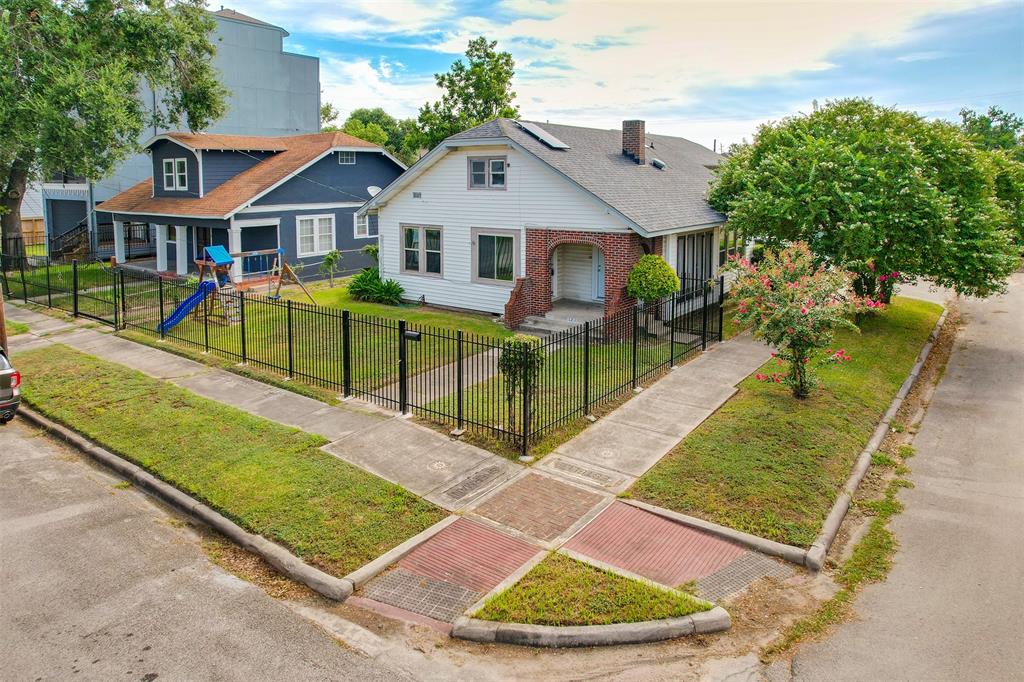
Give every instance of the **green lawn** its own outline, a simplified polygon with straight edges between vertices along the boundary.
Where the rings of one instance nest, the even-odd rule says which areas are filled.
[[[325,439],[259,418],[134,371],[59,345],[16,355],[24,379],[24,399],[36,409],[132,461],[225,514],[245,528],[284,545],[303,559],[339,577],[344,575],[443,518],[445,512],[401,488],[318,450]]]
[[[760,382],[749,376],[733,397],[627,491],[629,496],[777,541],[803,547],[810,546],[857,457],[915,361],[942,309],[935,304],[897,297],[883,313],[864,322],[861,334],[846,332],[839,334],[833,347],[846,349],[854,358],[850,363],[821,369],[822,386],[804,401],[796,401],[785,386]],[[768,362],[761,371],[777,371],[775,361]]]
[[[551,554],[513,586],[488,600],[473,617],[486,620],[559,626],[625,623],[680,617],[711,609],[711,605],[680,592],[672,592],[586,564],[560,554]]]
[[[17,322],[9,320],[5,320],[5,327],[6,331],[9,336],[14,335],[21,334],[29,332],[29,328],[27,325]]]

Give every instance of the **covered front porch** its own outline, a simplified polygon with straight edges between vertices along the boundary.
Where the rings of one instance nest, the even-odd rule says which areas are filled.
[[[125,236],[124,224],[130,220],[137,223],[143,221],[155,224],[155,257],[150,259],[134,259],[129,265],[163,274],[185,277],[198,271],[197,260],[203,259],[205,247],[217,245],[225,247],[235,260],[230,275],[233,282],[239,283],[246,279],[269,273],[280,248],[279,222],[276,218],[253,221],[225,220],[162,216],[141,216],[113,214],[113,256],[118,263],[128,263],[128,252]]]

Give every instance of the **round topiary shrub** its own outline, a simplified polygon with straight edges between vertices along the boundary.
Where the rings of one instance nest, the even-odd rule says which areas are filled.
[[[627,280],[627,292],[630,296],[645,301],[654,301],[671,295],[680,289],[680,280],[670,265],[662,257],[652,254],[642,256],[631,270]]]

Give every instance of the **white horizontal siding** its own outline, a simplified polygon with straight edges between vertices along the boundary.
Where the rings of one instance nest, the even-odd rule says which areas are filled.
[[[563,244],[557,248],[558,264],[558,298],[586,301],[593,301],[593,257],[594,247],[582,244]]]
[[[407,297],[439,305],[502,313],[511,290],[510,286],[477,283],[472,281],[472,228],[510,229],[520,232],[519,276],[525,273],[525,227],[590,231],[628,231],[628,227],[594,199],[534,158],[503,147],[452,151],[379,209],[381,276],[399,281],[405,289]],[[440,225],[443,229],[443,278],[401,273],[400,224]],[[508,186],[506,190],[468,190],[467,185],[467,156],[504,155],[508,160]],[[421,198],[413,198],[413,192],[421,192]]]

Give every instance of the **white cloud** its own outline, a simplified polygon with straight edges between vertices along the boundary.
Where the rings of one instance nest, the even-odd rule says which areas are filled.
[[[923,51],[910,53],[896,57],[896,61],[905,62],[931,61],[947,57],[946,53],[939,51]]]
[[[347,60],[329,56],[321,56],[321,73],[322,101],[332,103],[340,112],[339,121],[343,121],[354,108],[381,106],[391,114],[398,117],[414,116],[423,103],[440,96],[432,77],[403,78],[399,79],[392,77],[397,63],[381,60],[375,64],[366,59]]]

